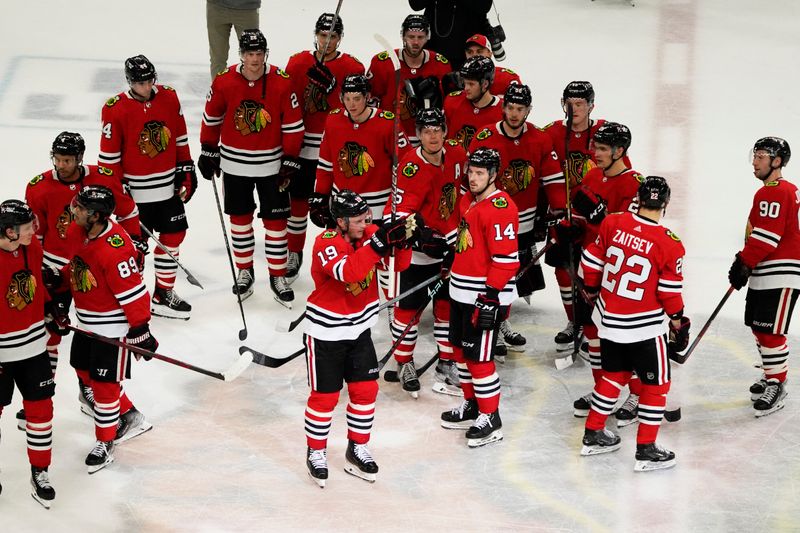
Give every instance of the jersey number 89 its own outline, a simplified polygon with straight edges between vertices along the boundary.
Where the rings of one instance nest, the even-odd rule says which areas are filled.
[[[118,271],[121,278],[126,278],[130,276],[134,273],[138,273],[139,271],[135,259],[131,257],[126,261],[121,261],[117,266]]]

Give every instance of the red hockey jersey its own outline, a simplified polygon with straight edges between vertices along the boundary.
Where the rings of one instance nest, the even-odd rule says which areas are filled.
[[[71,225],[68,232],[73,254],[69,264],[64,270],[68,274],[79,325],[92,332],[112,338],[123,338],[130,327],[141,325],[150,321],[150,297],[136,263],[134,248],[127,234],[120,225],[109,220],[106,229],[93,239],[88,239],[85,230],[76,224]]]
[[[112,170],[128,182],[133,199],[140,203],[150,203],[168,199],[175,195],[174,174],[177,162],[191,160],[187,130],[180,103],[176,93],[170,86],[154,85],[152,98],[146,102],[137,101],[127,91],[108,99],[102,109],[102,125],[100,149],[98,160],[100,164]]]
[[[313,247],[311,273],[314,284],[314,289],[307,300],[305,333],[314,338],[324,340],[352,340],[377,323],[379,304],[378,283],[374,268],[382,259],[366,242],[378,227],[370,224],[366,230],[362,239],[352,244],[347,242],[337,230],[327,230],[317,236]]]
[[[521,80],[518,74],[511,69],[500,67],[495,67],[495,74],[493,82],[490,88],[491,94],[500,96],[502,97],[509,86],[513,84],[521,84]]]
[[[441,91],[441,80],[444,75],[451,71],[451,66],[448,60],[440,54],[429,50],[423,50],[423,61],[421,66],[417,68],[410,68],[404,60],[402,51],[396,48],[394,52],[399,56],[401,70],[399,87],[395,89],[395,71],[388,51],[383,51],[375,55],[371,60],[367,76],[371,81],[371,94],[375,101],[376,106],[393,112],[398,111],[401,122],[401,128],[414,146],[418,145],[419,141],[416,135],[415,117],[417,111],[415,103],[407,97],[404,80],[413,80],[433,76],[439,80],[439,87]]]
[[[473,195],[468,193],[461,197],[459,208],[461,219],[459,223],[455,249],[456,255],[450,273],[450,296],[453,300],[468,304],[474,304],[478,295],[485,292],[487,285],[500,290],[500,305],[510,305],[517,297],[515,276],[519,267],[518,254],[518,213],[515,205],[504,191],[497,190],[476,204]]]
[[[113,191],[116,206],[114,213],[122,227],[131,235],[141,236],[138,209],[132,198],[124,189],[119,179],[110,168],[92,165],[83,165],[81,172],[83,176],[80,180],[72,183],[61,182],[53,170],[46,171],[34,177],[26,187],[26,202],[37,216],[39,221],[39,228],[37,234],[44,247],[44,263],[58,270],[64,267],[70,260],[70,246],[67,239],[67,231],[72,221],[70,206],[72,200],[82,187],[89,185],[104,185]]]
[[[666,227],[636,214],[628,212],[608,215],[601,224],[596,241],[587,246],[582,255],[579,273],[588,287],[601,287],[592,316],[601,338],[621,343],[631,343],[655,338],[668,332],[668,316],[683,310],[682,289],[682,268],[685,251],[680,239]]]
[[[315,192],[325,194],[342,189],[349,189],[361,195],[371,208],[373,219],[378,220],[381,216],[391,192],[392,163],[395,149],[399,151],[401,155],[410,148],[405,136],[401,130],[395,143],[393,126],[394,114],[388,111],[371,108],[369,119],[361,123],[354,123],[345,109],[334,109],[328,116],[322,140],[316,175]]]
[[[43,253],[41,245],[37,239],[33,239],[29,246],[20,246],[17,250],[10,252],[0,249],[0,283],[6,287],[4,304],[0,306],[0,364],[27,359],[45,352],[48,338],[44,323],[44,302],[48,299],[41,275]]]
[[[309,82],[307,72],[317,61],[313,51],[302,51],[291,56],[285,69],[293,83],[294,91],[300,102],[305,130],[300,157],[310,160],[317,160],[319,156],[319,149],[328,112],[341,106],[340,93],[341,82],[347,75],[356,74],[364,74],[364,65],[356,58],[346,53],[340,52],[331,60],[325,62],[325,66],[335,75],[335,84],[333,90],[326,95],[315,85]]]
[[[565,196],[564,177],[550,137],[530,123],[525,123],[521,134],[514,138],[507,136],[502,121],[485,126],[477,133],[470,144],[470,152],[482,146],[495,149],[500,153],[501,169],[497,180],[499,188],[505,190],[515,203],[519,213],[519,233],[533,232],[534,219],[537,206],[539,189],[541,184],[551,207],[558,209],[565,209]]]
[[[595,167],[587,173],[581,185],[589,188],[593,192],[605,200],[607,207],[607,213],[614,213],[628,211],[636,211],[639,184],[643,181],[643,176],[635,170],[628,169],[616,176],[607,177],[599,167]],[[585,247],[596,239],[599,226],[587,223],[583,241]],[[578,188],[571,190],[573,197]]]
[[[241,73],[241,65],[233,65],[215,77],[208,94],[201,128],[200,143],[215,146],[219,145],[222,171],[235,176],[260,177],[277,175],[284,155],[299,158],[304,132],[300,103],[288,74],[281,69],[267,64],[264,76],[255,81],[248,81]]]
[[[444,112],[447,124],[447,131],[448,137],[457,140],[465,150],[470,151],[470,142],[478,131],[486,125],[495,123],[503,119],[502,109],[503,101],[501,97],[495,95],[487,106],[480,108],[475,107],[465,96],[463,91],[456,91],[445,97],[444,106]]]
[[[756,290],[784,288],[800,289],[800,230],[798,226],[800,219],[800,193],[797,186],[782,178],[776,181],[768,182],[756,192],[748,219],[746,242],[741,254],[743,261],[753,269],[749,282],[749,288]]]

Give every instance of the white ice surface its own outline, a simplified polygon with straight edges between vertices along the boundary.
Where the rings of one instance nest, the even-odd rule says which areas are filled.
[[[633,475],[634,426],[622,429],[622,451],[590,459],[578,456],[583,425],[571,415],[571,401],[590,390],[590,371],[580,363],[560,373],[554,369],[552,336],[565,322],[550,271],[547,290],[534,296],[533,305],[516,304],[512,323],[529,339],[526,355],[512,355],[501,369],[504,442],[469,451],[461,434],[438,427],[439,413],[458,402],[429,392],[432,376],[424,375],[422,396],[414,402],[395,385],[381,385],[371,449],[382,471],[372,486],[342,472],[346,434],[343,400],[337,410],[330,439],[328,487],[321,491],[306,477],[303,413],[307,390],[303,363],[298,360],[276,370],[252,366],[234,383],[224,383],[156,361],[136,363],[128,392],[156,429],[117,448],[115,464],[89,478],[82,462],[94,441],[91,421],[78,411],[76,379],[68,363],[68,339],[62,346],[57,382],[52,481],[58,494],[50,512],[31,500],[24,435],[14,428],[19,394],[2,415],[0,531],[427,531],[431,530],[598,531],[710,531],[795,530],[800,518],[800,449],[799,408],[791,382],[785,410],[757,421],[753,416],[747,388],[760,373],[751,366],[757,355],[749,332],[741,323],[744,295],[736,293],[674,384],[682,397],[683,421],[663,426],[658,441],[677,452],[678,466],[670,471]],[[797,104],[798,8],[793,1],[640,0],[634,9],[621,0],[497,1],[508,37],[506,63],[534,88],[533,120],[540,126],[560,117],[560,91],[572,79],[591,79],[598,93],[595,115],[626,123],[633,132],[632,160],[639,171],[668,176],[675,192],[666,223],[682,237],[687,248],[685,298],[696,333],[726,289],[726,271],[742,240],[747,212],[756,186],[747,160],[754,139],[766,135],[783,136],[800,151],[800,115]],[[47,168],[51,140],[62,130],[80,131],[87,141],[86,161],[95,161],[99,144],[99,111],[105,99],[124,89],[123,59],[142,52],[157,64],[160,81],[176,87],[184,105],[194,157],[199,153],[198,132],[208,79],[204,2],[180,0],[151,3],[46,0],[39,2],[9,2],[0,18],[0,147],[3,157],[0,198],[22,197],[26,181]],[[205,292],[189,285],[179,272],[178,291],[195,307],[189,323],[155,318],[152,326],[163,352],[215,370],[225,368],[237,355],[240,321],[210,184],[201,179],[200,190],[187,208],[191,228],[180,257],[205,285]],[[301,333],[275,334],[274,321],[297,317],[312,286],[306,276],[296,281],[296,309],[290,313],[271,300],[261,246],[257,246],[257,292],[245,304],[250,333],[247,344],[276,356],[299,348]],[[334,8],[334,0],[266,1],[261,16],[273,63],[283,66],[291,53],[309,47],[317,14]],[[347,29],[342,48],[367,62],[379,49],[372,36],[376,31],[399,43],[398,28],[408,9],[404,1],[345,0],[342,14]],[[424,322],[417,352],[421,363],[434,352],[429,316]],[[390,346],[386,326],[372,332],[380,356]],[[789,343],[797,347],[797,316]],[[786,175],[796,176],[794,160]]]

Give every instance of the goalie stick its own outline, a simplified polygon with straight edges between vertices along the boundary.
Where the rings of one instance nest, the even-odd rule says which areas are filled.
[[[225,370],[221,372],[216,372],[167,356],[140,348],[121,341],[116,339],[106,337],[68,324],[67,328],[73,331],[111,345],[119,347],[146,357],[150,357],[156,359],[224,381],[232,381],[238,377],[249,365],[252,361],[252,359],[241,354],[239,358]]]
[[[190,271],[182,265],[169,249],[158,240],[155,236],[145,225],[140,222],[140,226],[141,228],[149,238],[153,240],[157,247],[161,249],[175,262],[177,266],[183,270],[187,277],[187,281],[191,284],[203,289],[205,288],[202,285]]]

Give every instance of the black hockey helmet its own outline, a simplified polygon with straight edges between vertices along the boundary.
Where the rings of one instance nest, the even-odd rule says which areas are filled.
[[[247,29],[242,31],[242,33],[239,39],[239,52],[242,53],[250,51],[261,51],[267,54],[269,50],[267,44],[266,36],[258,29]]]
[[[79,162],[82,158],[85,151],[85,142],[82,136],[78,133],[64,131],[57,135],[52,144],[51,152],[51,156],[56,154],[61,155],[71,155],[76,157]]]
[[[126,59],[125,64],[125,74],[128,85],[137,82],[152,81],[155,83],[157,76],[156,70],[152,62],[145,56],[140,54],[136,56]]]
[[[497,173],[500,167],[500,155],[498,151],[492,148],[484,147],[479,147],[468,156],[468,166],[473,166],[481,168],[486,168],[490,174]]]
[[[14,199],[10,199],[0,203],[0,237],[7,238],[6,229],[14,229],[18,234],[20,226],[36,220],[36,216],[28,205],[22,201]]]
[[[370,92],[370,83],[364,74],[352,74],[345,76],[342,82],[341,89],[341,93],[355,92],[365,95]]]
[[[563,92],[562,101],[562,105],[570,98],[577,98],[584,99],[590,105],[594,103],[595,93],[592,84],[587,81],[573,81],[568,83]]]
[[[527,85],[521,84],[510,84],[506,90],[504,96],[504,103],[510,103],[522,105],[526,107],[531,106],[532,100],[531,88]]]
[[[324,31],[330,31],[333,26],[333,32],[341,37],[344,31],[342,18],[332,13],[322,13],[317,20],[315,26],[315,34]],[[334,18],[336,19],[334,24]]]
[[[417,14],[410,14],[403,20],[401,34],[404,36],[406,32],[411,30],[422,31],[429,35],[430,35],[430,23],[425,16]]]
[[[614,122],[605,122],[596,132],[593,138],[595,143],[607,145],[613,148],[622,147],[624,150],[623,154],[627,151],[631,144],[632,140],[631,132],[627,126]]]
[[[90,215],[96,213],[100,215],[100,219],[103,220],[112,214],[115,208],[115,199],[112,191],[108,187],[100,185],[87,185],[81,189],[75,197],[73,201],[88,211]]]
[[[487,80],[491,84],[494,78],[495,70],[494,64],[490,58],[479,56],[473,56],[465,61],[460,70],[460,74],[463,79],[479,81]]]
[[[781,167],[784,167],[789,162],[791,155],[791,151],[788,142],[781,138],[772,136],[768,136],[757,140],[753,148],[753,154],[757,151],[764,151],[768,153],[771,158],[777,157],[781,157]]]
[[[439,127],[446,131],[446,123],[443,111],[438,108],[433,107],[419,110],[415,118],[415,124],[417,129],[421,129],[425,127]]]
[[[360,195],[349,189],[342,189],[332,197],[330,211],[334,218],[348,219],[369,212],[369,207],[365,200]]]
[[[665,178],[658,176],[648,176],[639,184],[638,192],[639,206],[651,209],[663,209],[668,203],[670,199],[671,191],[669,186]]]

